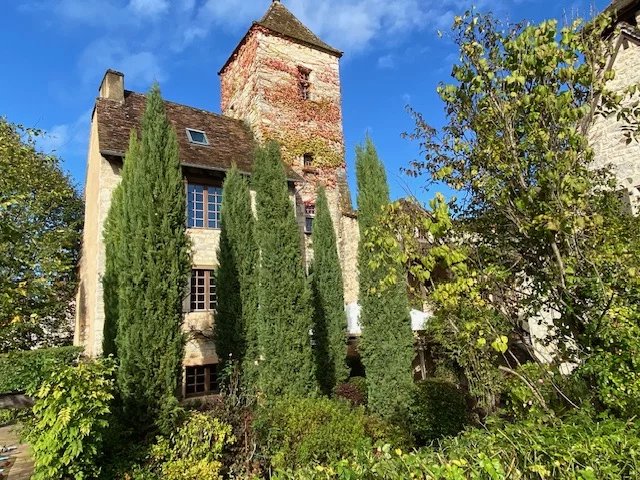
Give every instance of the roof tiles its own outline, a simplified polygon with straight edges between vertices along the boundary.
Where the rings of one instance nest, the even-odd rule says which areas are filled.
[[[251,173],[253,168],[253,155],[256,143],[252,133],[248,126],[242,121],[203,110],[171,102],[165,101],[166,114],[177,134],[181,164],[205,169],[226,171],[235,163],[242,172]],[[96,104],[100,153],[107,156],[124,156],[128,147],[130,134],[133,129],[139,130],[146,103],[145,95],[125,90],[124,103],[104,98],[98,98]],[[201,145],[190,142],[186,133],[187,128],[200,130],[206,133],[209,145]],[[290,179],[299,179],[296,174],[288,169],[287,174]]]

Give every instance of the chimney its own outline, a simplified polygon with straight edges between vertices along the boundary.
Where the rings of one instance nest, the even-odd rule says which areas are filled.
[[[111,69],[108,69],[105,73],[99,89],[99,97],[117,101],[124,102],[124,74]]]

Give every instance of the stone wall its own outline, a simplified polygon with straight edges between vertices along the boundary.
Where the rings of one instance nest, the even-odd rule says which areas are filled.
[[[77,301],[76,326],[74,337],[74,344],[84,346],[87,355],[96,356],[101,355],[104,323],[104,308],[102,278],[105,268],[104,224],[110,208],[113,191],[120,182],[120,166],[105,159],[100,153],[97,124],[95,113],[91,125],[85,193],[85,221],[80,266],[80,278]]]
[[[304,235],[305,206],[315,205],[317,188],[322,184],[326,189],[329,206],[336,233],[345,283],[345,299],[357,300],[357,276],[354,259],[357,248],[357,223],[351,216],[351,202],[346,182],[346,169],[342,123],[339,58],[328,53],[302,45],[271,33],[255,25],[248,34],[236,55],[221,74],[222,110],[225,115],[244,120],[250,125],[259,141],[276,140],[282,147],[283,160],[305,180],[295,184],[294,194],[296,213],[301,234],[301,241],[307,263],[312,259],[313,253],[310,235]],[[309,99],[304,99],[300,92],[300,67],[309,72]],[[313,154],[313,167],[304,166],[303,157],[305,153]]]
[[[613,116],[609,118],[597,118],[589,133],[589,138],[595,157],[594,166],[599,167],[611,165],[618,181],[620,186],[625,188],[628,193],[628,197],[633,213],[639,213],[640,188],[640,143],[635,141],[627,145],[621,129],[622,124]],[[613,67],[615,74],[615,79],[608,84],[609,88],[617,90],[640,82],[640,46],[638,42],[624,34],[620,34],[614,41],[617,46],[617,53],[614,58]]]

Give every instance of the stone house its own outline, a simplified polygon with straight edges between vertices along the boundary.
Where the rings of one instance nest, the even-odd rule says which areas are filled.
[[[188,296],[185,300],[185,330],[189,332],[184,361],[183,395],[208,393],[215,390],[217,356],[210,335],[214,325],[217,300],[215,278],[219,240],[221,193],[225,172],[235,163],[242,172],[251,175],[253,151],[257,143],[273,139],[281,144],[292,199],[300,229],[301,242],[306,260],[312,257],[310,238],[317,186],[325,185],[337,239],[344,279],[344,296],[346,305],[356,305],[358,291],[356,262],[359,233],[347,183],[342,121],[339,64],[342,53],[326,44],[307,28],[279,0],[274,0],[262,19],[253,23],[220,71],[222,105],[220,114],[166,101],[167,116],[177,133],[187,195],[188,234],[192,241],[193,267]],[[102,278],[105,268],[104,223],[110,207],[113,189],[117,186],[131,130],[138,129],[145,106],[145,95],[124,89],[124,73],[106,70],[92,114],[85,191],[85,225],[80,265],[74,343],[83,346],[87,355],[96,356],[101,353],[104,321],[104,308]]]

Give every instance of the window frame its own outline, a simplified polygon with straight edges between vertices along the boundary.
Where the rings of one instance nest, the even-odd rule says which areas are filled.
[[[184,366],[184,375],[183,394],[185,398],[216,394],[220,392],[220,387],[218,383],[217,372],[218,364],[214,363],[209,364],[199,365],[190,365]],[[203,383],[198,383],[198,378],[199,376],[203,377]],[[193,378],[193,383],[189,383],[190,376]],[[202,386],[202,390],[198,390],[198,386]],[[202,372],[198,372],[198,369],[202,369]],[[189,391],[191,386],[193,391]],[[193,373],[189,372],[191,368]]]
[[[315,164],[315,158],[313,154],[313,153],[308,152],[303,154],[302,164],[303,168],[309,169],[313,169],[315,167],[314,162]]]
[[[186,127],[188,128],[185,128],[187,136],[188,139],[190,143],[197,145],[204,146],[209,146],[210,144],[207,136],[205,131],[200,130],[191,128]],[[192,132],[202,134],[204,138],[204,142],[199,142],[194,140],[192,135],[191,134]]]
[[[192,268],[189,286],[188,313],[203,312],[210,312],[217,313],[218,302],[216,277],[215,270],[204,268]],[[198,272],[202,272],[203,286],[193,282],[199,279]],[[201,293],[193,290],[201,286],[205,290]],[[197,295],[205,296],[202,302],[198,300]],[[198,304],[204,303],[204,308],[199,308]],[[194,294],[196,297],[194,300]]]
[[[298,83],[299,93],[302,100],[307,101],[311,99],[311,69],[305,68],[307,67],[298,66]]]
[[[313,229],[313,221],[315,217],[316,213],[315,204],[305,204],[304,208],[305,212],[305,216],[304,233],[307,234],[311,234]]]
[[[220,230],[221,226],[222,194],[223,187],[218,184],[199,183],[187,181],[185,186],[186,192],[187,228],[197,229]],[[198,187],[202,188],[202,201],[198,202],[191,197],[190,187]],[[213,203],[214,207],[213,213],[214,217],[213,221],[214,225],[210,226],[212,220],[210,217],[212,213],[209,208],[211,195],[217,196],[218,201]],[[197,218],[195,213],[200,210],[195,209],[196,203],[202,203],[202,218]],[[195,225],[198,220],[202,220],[202,226]],[[191,203],[194,203],[194,209],[190,208]],[[193,211],[193,218],[191,215]]]

